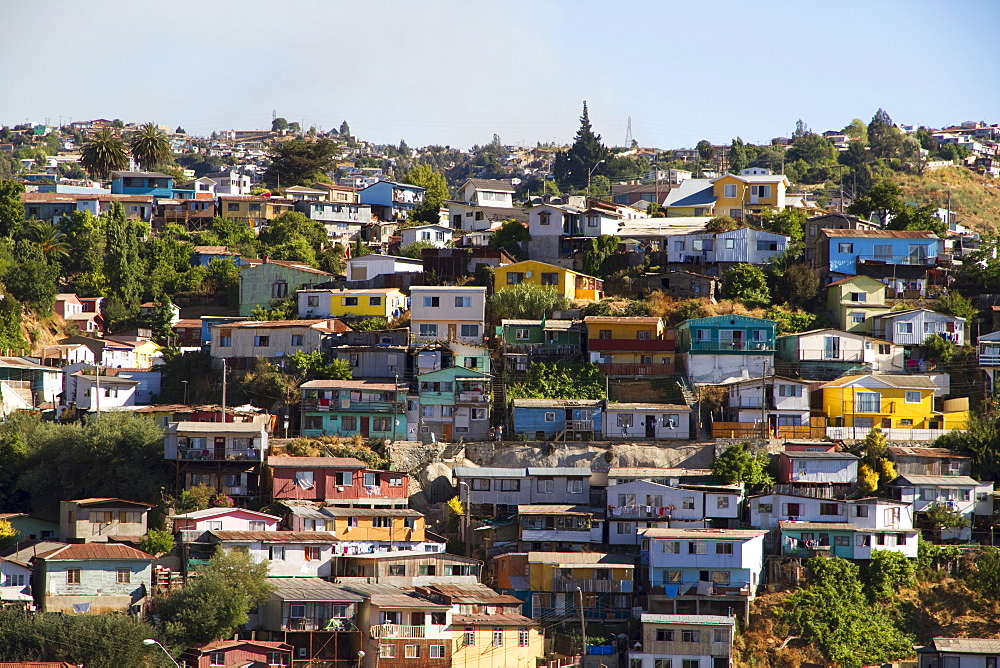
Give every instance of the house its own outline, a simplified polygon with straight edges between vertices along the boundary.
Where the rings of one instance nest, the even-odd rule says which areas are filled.
[[[547,552],[531,551],[499,555],[491,561],[497,591],[515,597],[524,602],[524,614],[532,619],[557,621],[562,619],[577,621],[582,617],[592,622],[613,622],[627,620],[632,613],[635,568],[633,558],[627,555],[608,554],[600,552]]]
[[[193,668],[213,668],[219,666],[230,668],[242,668],[246,666],[292,666],[293,647],[287,643],[256,640],[224,640],[197,645],[187,649],[181,656],[184,665]]]
[[[453,473],[461,502],[475,506],[492,506],[490,517],[513,512],[517,507],[533,504],[548,504],[584,505],[590,502],[590,469],[569,467],[545,468],[536,467],[520,468],[455,467]]]
[[[731,664],[734,636],[736,632],[736,618],[726,615],[691,615],[655,614],[643,612],[640,618],[642,628],[641,645],[628,653],[630,668],[663,668],[667,666],[682,666],[686,668],[728,668]]]
[[[333,570],[335,540],[330,532],[322,531],[229,531],[211,530],[200,541],[184,543],[183,548],[187,559],[207,559],[219,548],[229,551],[234,549],[247,552],[254,563],[268,562],[268,577],[331,577]]]
[[[641,277],[645,284],[645,289],[650,292],[660,291],[675,299],[706,299],[712,304],[717,303],[716,296],[719,292],[720,286],[720,280],[716,277],[684,270],[675,270],[657,274],[646,274]]]
[[[329,238],[343,243],[359,234],[364,226],[372,222],[371,206],[365,204],[336,201],[319,201],[303,199],[299,199],[294,202],[295,210],[314,220],[321,222],[326,229]]]
[[[203,246],[194,246],[191,258],[191,264],[197,266],[208,266],[212,260],[223,260],[232,262],[238,266],[241,266],[241,257],[239,253],[231,250],[225,246]]]
[[[409,328],[405,328],[398,330],[382,330],[383,334],[380,338],[384,343],[332,346],[329,351],[331,360],[341,360],[349,364],[354,377],[372,380],[392,380],[398,377],[406,377],[412,370],[409,363],[411,359],[408,347],[405,342],[409,340]],[[396,338],[384,332],[402,333],[404,344],[400,345],[392,343]]]
[[[170,327],[173,334],[173,344],[179,348],[196,348],[200,350],[202,345],[201,331],[203,322],[199,319],[179,319]]]
[[[784,252],[791,240],[787,236],[751,227],[742,227],[724,232],[698,231],[669,236],[665,238],[666,264],[669,269],[688,270],[720,277],[735,265],[747,263],[761,265]]]
[[[477,275],[480,266],[486,266],[496,268],[514,263],[515,259],[506,250],[481,247],[471,247],[469,248],[425,248],[421,250],[423,269],[426,276],[435,276],[443,284],[452,284],[470,275]]]
[[[148,195],[159,198],[174,198],[174,180],[172,176],[157,172],[149,172],[113,171],[111,175],[111,194],[138,195]]]
[[[329,191],[299,186],[293,186],[285,189],[285,196],[290,199],[296,202],[301,201],[324,201]]]
[[[308,661],[339,663],[346,665],[356,663],[361,645],[361,639],[356,624],[358,610],[364,597],[325,580],[314,578],[299,577],[289,578],[267,578],[271,592],[268,600],[251,613],[247,628],[253,632],[256,638],[282,642],[293,647],[294,658],[297,662]]]
[[[691,434],[690,416],[691,410],[687,405],[659,403],[608,403],[605,407],[603,417],[603,433],[605,438],[619,438],[627,440],[653,439],[657,440],[676,439],[688,440]]]
[[[323,289],[297,290],[299,316],[305,318],[340,317],[349,317],[364,318],[379,317],[391,320],[400,317],[407,308],[407,297],[397,288],[375,288],[371,289],[355,289],[349,290]]]
[[[470,440],[485,440],[489,435],[490,425],[491,378],[489,373],[456,366],[417,375],[416,381],[419,393],[416,398],[408,400],[407,422],[411,427],[415,425],[421,438],[434,438],[449,442],[459,438]]]
[[[324,501],[331,505],[373,507],[406,507],[410,480],[405,473],[373,470],[368,468],[362,461],[347,457],[284,457],[270,456],[267,461],[270,470],[272,498],[277,501],[294,500]]]
[[[513,399],[511,403],[512,425],[511,437],[515,440],[588,440],[600,438],[602,431],[602,414],[603,400],[522,399]]]
[[[582,361],[583,343],[585,339],[583,323],[578,320],[551,320],[546,318],[541,320],[512,319],[502,320],[496,331],[501,349],[501,356],[507,369],[513,371],[526,371],[530,364],[539,362],[566,361]]]
[[[818,380],[832,380],[847,373],[863,370],[873,373],[899,373],[904,371],[904,349],[888,341],[874,338],[862,333],[826,328],[784,335],[777,337],[776,366],[781,372]]]
[[[59,521],[52,521],[24,513],[12,512],[14,513],[0,513],[0,521],[7,521],[18,534],[17,538],[18,542],[45,540],[52,540],[58,536],[59,526]]]
[[[544,631],[539,623],[521,614],[522,602],[515,597],[501,594],[482,584],[459,584],[447,583],[418,588],[418,592],[435,602],[451,605],[454,648],[451,665],[455,668],[479,668],[484,665],[500,664],[514,668],[534,668],[544,655]]]
[[[60,502],[60,535],[63,540],[87,543],[115,541],[136,541],[147,533],[147,514],[152,505],[115,498],[87,498]]]
[[[409,588],[434,584],[454,583],[469,584],[478,583],[483,563],[477,559],[444,553],[442,544],[440,551],[392,548],[375,551],[353,551],[350,546],[342,543],[338,546],[343,552],[337,561],[336,581],[346,586],[372,582]]]
[[[172,517],[174,532],[187,531],[203,532],[212,530],[227,531],[277,531],[281,518],[277,516],[242,508],[209,508],[176,515]]]
[[[32,570],[28,563],[21,563],[17,556],[0,556],[0,606],[6,606],[15,605],[27,607],[33,603],[32,588]]]
[[[485,308],[486,288],[473,286],[412,286],[411,291],[411,308],[410,312],[411,328],[415,341],[420,342],[458,340],[465,343],[475,344],[482,343],[485,326]]]
[[[925,429],[937,432],[964,428],[968,419],[968,404],[957,400],[946,401],[943,412],[935,410],[934,397],[937,386],[928,376],[875,374],[843,376],[820,386],[823,410],[827,417],[829,427],[839,428],[846,427],[843,435],[837,436],[828,430],[828,435],[841,438],[855,438],[854,434],[861,430],[861,439],[872,426],[880,426],[891,440],[926,440],[939,434],[922,433]],[[892,429],[903,429],[905,432],[896,432]]]
[[[133,369],[138,367],[138,361],[135,354],[135,346],[131,343],[114,339],[77,335],[73,335],[60,340],[59,343],[65,345],[72,345],[79,344],[84,345],[91,349],[99,364],[105,367],[128,368]]]
[[[919,668],[982,668],[996,661],[997,657],[1000,653],[1000,639],[974,638],[958,638],[934,637],[930,644],[917,650]]]
[[[527,216],[523,209],[514,207],[513,200],[515,188],[509,181],[488,179],[468,179],[459,189],[456,199],[446,201],[451,227],[457,230],[477,231],[487,229],[497,223],[509,220],[515,220],[523,223],[527,222]]]
[[[179,224],[188,229],[203,229],[209,226],[212,220],[217,214],[215,197],[211,199],[205,198],[195,199],[191,198],[177,199],[156,198],[153,215],[155,224],[159,226],[170,224]],[[198,186],[204,185],[199,183]]]
[[[251,176],[243,173],[242,170],[224,169],[219,171],[209,173],[205,176],[215,182],[215,192],[219,195],[249,195],[252,185]]]
[[[593,477],[595,486],[609,489],[615,486],[637,480],[645,480],[675,487],[684,484],[698,485],[705,488],[713,483],[714,479],[710,469],[667,468],[647,467],[623,467],[613,466],[605,473],[595,471]]]
[[[36,605],[43,612],[57,612],[75,614],[121,612],[137,612],[145,603],[151,584],[153,556],[124,544],[106,543],[67,544],[39,554],[33,559],[34,569],[32,588]]]
[[[820,229],[814,266],[827,271],[834,279],[858,274],[858,264],[872,263],[890,265],[907,265],[934,266],[943,248],[940,240],[933,232],[923,231],[831,229]]]
[[[661,202],[667,217],[709,217],[714,215],[715,204],[717,199],[710,179],[686,179],[668,192]]]
[[[742,492],[739,488],[726,486],[712,487],[680,486],[638,478],[610,486],[606,489],[608,534],[606,541],[611,545],[640,546],[638,531],[644,528],[690,527],[695,528],[729,528],[739,522]]]
[[[252,366],[259,357],[279,362],[298,351],[311,352],[320,350],[325,336],[333,333],[346,331],[350,328],[338,318],[269,321],[244,321],[212,325],[213,334],[209,349],[211,355],[215,360],[226,359],[233,368]]]
[[[639,529],[642,540],[642,554],[649,562],[649,583],[653,590],[648,599],[651,611],[672,613],[716,614],[733,609],[744,619],[748,617],[749,603],[755,596],[763,575],[763,539],[767,531],[738,529],[664,528]]]
[[[411,273],[418,274],[424,271],[423,263],[419,260],[379,254],[372,254],[352,257],[347,260],[347,279],[352,282],[359,281],[370,281],[380,276],[387,276],[404,273]]]
[[[293,531],[329,531],[338,539],[336,555],[359,554],[388,551],[407,550],[425,552],[443,551],[443,544],[427,541],[424,516],[416,510],[387,507],[372,508],[325,506],[319,507],[312,503],[286,501],[283,505],[287,508],[286,523]]]
[[[483,179],[469,178],[459,187],[456,201],[463,202],[489,208],[509,208],[513,206],[514,185],[510,181],[495,179]],[[460,229],[461,225],[455,225],[456,229]]]
[[[776,322],[736,314],[686,320],[678,326],[678,349],[682,355],[687,377],[692,383],[719,383],[727,380],[746,376],[758,378],[773,373],[776,330]]]
[[[980,482],[970,477],[960,475],[932,476],[912,475],[900,475],[890,484],[892,495],[902,501],[912,505],[913,514],[925,513],[933,506],[939,505],[962,515],[971,520],[976,516],[988,516],[993,514],[992,496],[993,492],[993,481]]]
[[[603,518],[588,506],[557,504],[534,504],[517,506],[518,542],[518,551],[580,552],[603,543]]]
[[[875,318],[873,325],[873,335],[889,341],[908,350],[924,344],[929,337],[939,336],[958,346],[964,346],[967,340],[966,333],[967,322],[965,318],[949,315],[926,309],[911,309],[886,313]]]
[[[712,192],[715,197],[714,208],[714,215],[727,215],[737,220],[743,220],[750,216],[759,215],[766,209],[784,210],[791,202],[786,202],[785,193],[790,182],[783,174],[770,174],[768,170],[755,170],[751,168],[742,170],[740,175],[726,174],[711,180]]]
[[[30,359],[22,357],[0,357],[0,401],[5,415],[14,410],[23,409],[33,409],[53,406],[58,401],[59,395],[63,392],[64,376],[60,369],[36,363]]]
[[[659,376],[672,375],[676,372],[675,359],[677,339],[675,330],[666,328],[661,319],[654,317],[633,317],[588,316],[583,319],[587,332],[587,349],[591,362],[597,363],[601,372],[608,375],[633,376]]]
[[[387,181],[379,181],[359,191],[360,203],[370,205],[373,214],[380,220],[387,221],[397,221],[406,219],[410,211],[423,203],[426,189],[418,186]]]
[[[257,230],[267,226],[270,222],[283,213],[290,212],[295,208],[292,201],[264,196],[238,195],[219,194],[218,199],[218,217],[240,221]]]
[[[978,364],[983,377],[986,391],[993,392],[1000,386],[1000,330],[987,334],[981,335],[976,339]]]
[[[603,295],[603,280],[550,264],[533,260],[527,260],[497,268],[494,273],[494,291],[499,292],[504,289],[524,283],[551,287],[561,295],[572,301],[577,300],[600,300]]]
[[[825,451],[816,451],[809,449],[791,449],[787,445],[785,450],[777,455],[777,474],[776,481],[780,484],[792,484],[799,487],[832,486],[847,487],[855,484],[857,480],[859,457],[849,453],[829,450]]]
[[[864,529],[851,522],[779,521],[781,540],[781,552],[783,556],[797,557],[830,556],[856,560],[869,560],[874,550],[896,552],[913,559],[917,557],[920,532],[916,529],[883,528],[879,529]]]
[[[281,300],[295,296],[297,290],[310,289],[316,285],[332,281],[335,276],[298,262],[265,259],[262,263],[243,267],[240,272],[240,315],[245,317],[250,315],[256,307],[269,308],[273,300]]]
[[[419,242],[432,244],[438,248],[444,248],[451,244],[452,238],[452,230],[442,225],[423,225],[405,228],[400,230],[399,234],[401,238],[400,246],[404,247],[411,244]]]
[[[954,451],[944,448],[900,446],[889,446],[888,455],[893,462],[899,475],[950,476],[967,476],[971,474],[971,457],[957,455]]]
[[[41,362],[44,366],[59,368],[71,365],[82,364],[89,366],[96,366],[96,359],[93,350],[82,344],[58,344],[44,347],[39,355]]]
[[[807,438],[811,435],[808,429],[810,425],[810,382],[774,375],[761,378],[732,379],[723,384],[729,392],[724,410],[725,422],[713,422],[713,436],[738,438],[755,434],[762,437],[773,434],[778,437]],[[737,432],[730,435],[729,430]]]
[[[330,435],[350,436],[359,433],[366,438],[385,438],[393,441],[407,436],[406,388],[393,382],[381,382],[374,380],[314,380],[301,384],[302,399],[300,403],[302,433],[309,436]]]
[[[359,659],[363,668],[402,668],[413,664],[416,658],[421,665],[449,667],[453,650],[451,623],[452,612],[449,605],[436,603],[419,595],[388,584],[350,583],[343,585],[349,591],[363,596],[356,622],[361,632],[363,646],[374,648]]]
[[[528,256],[536,260],[554,260],[562,257],[562,239],[580,228],[580,221],[585,209],[583,202],[574,202],[573,205],[566,204],[544,203],[533,206],[528,209],[528,229],[530,236],[528,243]],[[608,233],[611,234],[617,233],[617,223]]]
[[[268,435],[264,424],[257,422],[200,422],[182,421],[169,424],[164,444],[164,459],[173,463],[174,485],[177,494],[198,485],[207,485],[221,495],[229,496],[242,503],[256,499],[260,497],[261,469],[269,448]]]
[[[872,334],[872,326],[876,317],[889,313],[891,309],[886,303],[886,284],[867,276],[848,276],[827,285],[827,307],[833,315],[836,326],[839,330],[868,334]]]
[[[827,213],[808,218],[803,226],[805,251],[805,260],[813,267],[818,254],[817,246],[823,238],[820,234],[820,229],[855,230],[867,231],[880,229],[877,224],[852,215],[840,213]]]

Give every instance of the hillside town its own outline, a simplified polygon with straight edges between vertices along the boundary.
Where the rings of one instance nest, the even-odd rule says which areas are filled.
[[[1000,125],[966,121],[938,129],[894,122],[882,108],[867,122],[815,133],[804,124],[765,145],[702,142],[694,148],[608,147],[593,129],[585,102],[573,144],[505,145],[499,138],[471,149],[375,144],[353,134],[346,120],[331,132],[272,116],[269,130],[221,130],[200,138],[178,128],[106,119],[3,126],[0,141],[0,666],[287,666],[293,668],[727,668],[731,666],[872,665],[995,668],[1000,652],[1000,549],[994,547],[1000,467],[1000,259],[992,216],[957,185],[1000,198]]]

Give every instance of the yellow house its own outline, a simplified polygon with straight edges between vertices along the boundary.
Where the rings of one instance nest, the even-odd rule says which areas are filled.
[[[957,401],[945,402],[945,413],[934,410],[934,391],[938,389],[930,377],[917,375],[868,375],[845,376],[821,385],[823,409],[830,427],[855,427],[867,429],[872,427],[914,429],[961,429],[966,427],[968,419],[968,404]]]
[[[891,312],[886,303],[886,284],[868,276],[850,276],[828,284],[827,289],[827,304],[829,311],[834,315],[837,329],[858,333],[871,334],[873,317]]]
[[[675,328],[667,329],[659,317],[632,317],[588,316],[583,319],[587,330],[589,361],[599,364],[604,373],[640,373],[644,375],[670,375],[674,373],[677,336]],[[629,368],[637,365],[656,367],[641,371]]]
[[[545,286],[551,286],[564,296],[571,300],[600,300],[603,295],[603,283],[600,279],[554,265],[532,260],[527,260],[496,268],[494,274],[495,292],[523,283],[529,283]]]
[[[726,174],[711,181],[713,194],[715,198],[714,215],[727,215],[736,219],[743,219],[752,214],[758,214],[767,208],[781,210],[786,207],[785,194],[790,181],[783,175],[761,174]]]
[[[143,369],[148,369],[152,367],[152,360],[163,348],[151,340],[147,340],[136,343],[133,349],[136,362],[136,368]]]
[[[452,627],[454,635],[454,649],[451,660],[451,668],[484,668],[488,666],[511,668],[536,668],[539,659],[545,656],[544,634],[536,622],[519,614],[453,614]]]
[[[333,515],[332,528],[328,520],[327,530],[332,532],[335,539],[339,541],[406,542],[425,542],[425,520],[423,515],[417,511],[408,509],[376,508],[351,508],[329,507],[323,509],[324,514]]]
[[[338,290],[334,289],[311,289],[298,291],[299,313],[301,317],[311,318],[316,317],[382,317],[388,320],[397,316],[406,310],[406,296],[397,288]]]
[[[220,217],[247,221],[252,228],[262,227],[282,213],[294,210],[294,204],[290,201],[259,196],[224,195],[219,197],[218,213]]]

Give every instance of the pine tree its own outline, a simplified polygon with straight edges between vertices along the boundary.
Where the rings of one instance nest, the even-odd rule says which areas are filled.
[[[589,118],[589,111],[585,101],[580,119],[580,127],[575,137],[573,146],[566,152],[557,155],[553,171],[560,188],[566,190],[585,187],[592,170],[594,175],[606,174],[606,165],[600,165],[601,161],[607,159],[609,152],[607,148],[601,141],[601,136],[594,133]]]
[[[345,119],[340,126],[339,133],[342,138],[347,138],[350,134],[350,129],[347,121]]]
[[[124,209],[121,203],[116,201],[112,203],[108,216],[107,227],[107,243],[105,253],[105,271],[110,287],[109,299],[117,308],[116,314],[123,318],[134,316],[138,310],[142,288],[142,278],[145,273],[139,256],[139,238],[141,231],[139,224],[126,218]]]
[[[868,126],[868,141],[872,154],[877,158],[891,158],[895,157],[902,145],[902,138],[899,130],[895,125],[890,116],[883,109],[879,108]]]
[[[729,173],[738,174],[748,166],[748,158],[743,140],[739,136],[732,141],[729,158]]]

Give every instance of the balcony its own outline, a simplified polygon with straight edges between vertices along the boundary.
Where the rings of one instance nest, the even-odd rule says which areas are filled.
[[[565,431],[570,432],[590,432],[601,431],[599,426],[595,426],[593,422],[589,420],[567,420],[565,423]]]
[[[774,341],[769,341],[692,341],[690,345],[690,350],[697,352],[774,352]]]
[[[557,578],[553,578],[553,591],[558,592],[575,592],[578,588],[585,593],[632,593],[633,589],[633,582],[629,580],[591,579]]]
[[[1000,351],[994,350],[987,351],[980,351],[978,358],[980,366],[1000,366]]]
[[[469,403],[484,404],[489,402],[490,398],[488,394],[472,392],[462,392],[457,394],[456,399],[456,403]]]
[[[348,619],[310,618],[290,618],[286,617],[282,619],[282,630],[291,631],[310,631],[327,630],[331,631],[350,630],[354,630],[354,624]]]
[[[256,449],[240,450],[235,450],[227,448],[222,456],[218,456],[214,448],[186,448],[180,447],[177,456],[178,460],[193,461],[262,461],[262,452]]]
[[[595,352],[608,351],[615,351],[662,352],[670,352],[676,350],[676,339],[650,339],[646,340],[634,339],[588,339],[588,349]]]
[[[669,363],[649,364],[615,363],[598,363],[598,367],[601,373],[611,376],[668,376],[675,375],[675,366]]]
[[[327,412],[331,411],[368,412],[375,412],[401,414],[405,412],[404,403],[396,401],[360,401],[331,399],[333,400],[301,399],[301,409],[305,411],[314,411]]]
[[[575,530],[557,529],[534,529],[524,528],[521,532],[521,540],[527,542],[563,542],[586,543],[601,543],[600,538],[595,538],[592,534],[590,529]]]
[[[388,638],[403,639],[422,639],[427,637],[427,627],[422,625],[417,626],[411,625],[383,624],[371,627],[371,634],[373,638],[388,639]],[[445,626],[432,626],[432,629],[439,629],[443,630]],[[436,636],[432,632],[432,638]]]
[[[598,607],[585,607],[582,614],[587,620],[597,621],[628,620],[632,615],[632,608],[624,609],[603,607],[599,605]],[[568,605],[560,607],[542,607],[532,608],[532,618],[549,620],[556,619],[571,619],[578,620],[581,613],[577,605]]]

